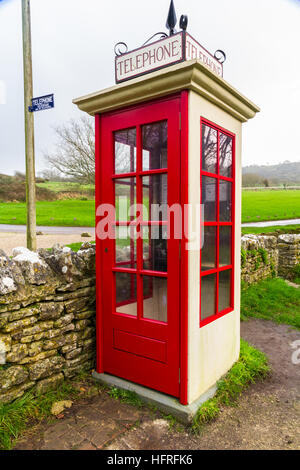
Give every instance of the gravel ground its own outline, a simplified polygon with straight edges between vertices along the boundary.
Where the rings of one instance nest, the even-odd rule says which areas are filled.
[[[46,234],[42,235],[37,235],[37,248],[51,248],[54,244],[59,243],[65,245],[72,243],[88,241],[94,240],[91,238],[84,238],[79,234],[54,234],[52,235]],[[21,246],[26,246],[26,233],[10,233],[0,233],[0,248],[9,256],[11,256],[13,248]]]

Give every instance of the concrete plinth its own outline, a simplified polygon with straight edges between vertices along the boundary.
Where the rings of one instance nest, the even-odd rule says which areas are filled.
[[[144,402],[155,406],[162,411],[175,417],[181,422],[185,424],[189,424],[191,423],[199,408],[204,402],[213,397],[216,392],[217,388],[216,386],[211,387],[196,400],[190,404],[185,406],[180,404],[178,400],[170,396],[125,380],[108,374],[94,372],[92,375],[95,380],[103,384],[105,384],[111,387],[115,387],[130,391],[135,392],[140,399]]]

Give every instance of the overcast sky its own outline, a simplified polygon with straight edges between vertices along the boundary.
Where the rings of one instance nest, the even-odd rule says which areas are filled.
[[[187,14],[189,18],[188,32],[212,53],[219,48],[226,52],[227,60],[224,65],[224,78],[261,108],[261,112],[254,119],[243,125],[243,165],[277,163],[285,160],[300,161],[299,134],[300,118],[300,59],[299,55],[300,35],[300,0],[175,0],[177,15]],[[72,103],[73,98],[114,85],[114,44],[119,41],[125,41],[131,50],[138,47],[157,31],[164,31],[170,0],[31,0],[34,96],[55,93],[55,109],[35,113],[36,168],[38,172],[46,167],[43,157],[43,150],[53,149],[55,142],[53,126],[73,118],[79,118],[82,114]],[[0,173],[13,174],[15,170],[24,171],[24,134],[21,0],[0,0],[0,104]]]

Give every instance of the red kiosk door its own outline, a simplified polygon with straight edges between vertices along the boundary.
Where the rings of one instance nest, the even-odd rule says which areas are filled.
[[[104,231],[109,238],[97,239],[97,264],[100,293],[98,307],[101,311],[102,327],[98,329],[98,343],[103,342],[101,362],[102,371],[163,392],[178,397],[179,393],[179,323],[180,287],[179,283],[180,241],[178,234],[180,203],[180,97],[139,106],[126,110],[102,115],[99,119],[100,145],[97,154],[99,168],[98,175],[100,187],[97,197],[97,237],[103,238]],[[115,211],[113,217],[110,206],[101,209],[101,204],[110,204]],[[113,223],[106,223],[109,212]]]

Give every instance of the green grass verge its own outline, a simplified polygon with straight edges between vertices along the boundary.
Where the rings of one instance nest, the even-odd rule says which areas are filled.
[[[274,234],[278,235],[279,234],[284,234],[289,233],[287,234],[296,233],[294,234],[300,233],[300,224],[298,225],[275,226],[265,227],[242,227],[242,235],[249,234],[266,234],[270,235]]]
[[[293,282],[300,285],[300,263],[299,263],[294,267],[293,272]]]
[[[77,252],[79,251],[81,247],[84,242],[77,242],[79,243],[74,243],[66,245],[66,246],[71,248],[73,250],[71,251]],[[95,241],[91,241],[88,243],[95,244]]]
[[[242,223],[270,220],[278,220],[298,218],[300,217],[300,194],[298,190],[284,191],[286,190],[276,191],[268,190],[270,191],[242,191]]]
[[[216,395],[212,398],[206,401],[199,409],[193,421],[192,430],[197,433],[201,430],[202,426],[217,417],[220,411],[221,405],[234,405],[241,394],[250,384],[265,378],[270,370],[266,356],[260,351],[250,345],[241,338],[241,343],[239,360],[234,364],[230,371],[226,374],[225,378],[219,381]]]
[[[128,390],[120,389],[116,387],[111,387],[108,391],[108,395],[113,398],[122,402],[135,406],[139,408],[143,406],[145,406],[141,399],[140,399],[136,393]]]
[[[88,200],[84,201],[71,199],[72,200],[44,201],[38,201],[36,205],[37,211],[37,225],[54,226],[82,226],[93,227],[95,224],[95,204],[94,200]],[[26,225],[26,203],[0,203],[0,224],[7,224]]]
[[[130,241],[129,237],[128,239],[117,239],[116,244],[116,248],[125,247],[129,247]],[[77,243],[72,243],[65,246],[69,247],[75,252],[79,251],[79,250],[84,242],[75,242]],[[89,243],[94,244],[95,244],[95,241],[89,241]]]
[[[0,449],[4,450],[4,449],[8,450],[12,448],[16,440],[26,428],[29,423],[36,424],[43,418],[51,416],[51,406],[57,401],[68,399],[71,400],[77,397],[80,392],[71,382],[63,382],[60,387],[53,391],[49,391],[43,395],[36,395],[31,391],[26,393],[20,398],[9,404],[0,404]]]
[[[250,317],[260,318],[273,321],[277,323],[287,324],[300,329],[300,289],[288,285],[283,279],[278,278],[274,278],[261,281],[249,286],[243,284],[241,295],[241,319],[244,320]]]

